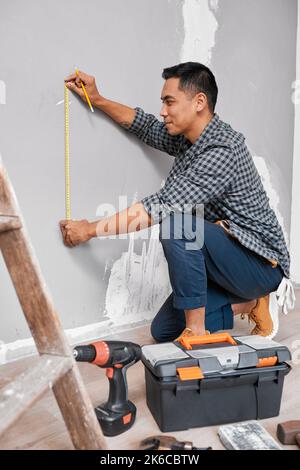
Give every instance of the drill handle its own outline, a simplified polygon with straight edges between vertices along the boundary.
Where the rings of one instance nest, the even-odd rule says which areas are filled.
[[[126,404],[128,400],[128,390],[126,374],[127,372],[127,368],[131,366],[135,362],[132,362],[123,367],[115,367],[106,369],[106,374],[109,380],[109,396],[106,405],[107,408],[116,411],[123,408],[124,404]]]

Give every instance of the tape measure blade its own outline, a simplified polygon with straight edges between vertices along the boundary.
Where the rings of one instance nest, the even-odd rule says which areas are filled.
[[[70,143],[69,139],[70,135],[69,128],[69,90],[65,85],[64,100],[64,106],[65,114],[64,112],[65,124],[65,204],[66,218],[67,220],[71,219],[71,214],[70,191]]]

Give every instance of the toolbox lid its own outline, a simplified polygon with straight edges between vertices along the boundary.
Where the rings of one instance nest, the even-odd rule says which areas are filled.
[[[195,336],[182,338],[179,342],[150,345],[146,345],[142,347],[142,361],[147,368],[157,377],[162,378],[172,378],[177,377],[182,380],[188,380],[201,379],[213,374],[218,373],[221,375],[228,374],[234,370],[253,368],[270,367],[282,363],[291,359],[291,354],[287,347],[267,338],[258,335],[232,337],[227,333],[221,333],[202,336]]]

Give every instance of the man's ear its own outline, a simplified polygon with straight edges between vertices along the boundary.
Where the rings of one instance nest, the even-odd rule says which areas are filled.
[[[196,94],[196,108],[198,112],[202,111],[208,104],[207,97],[205,93],[201,92]]]

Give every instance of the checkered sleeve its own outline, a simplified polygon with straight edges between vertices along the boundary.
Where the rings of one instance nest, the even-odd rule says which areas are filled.
[[[135,118],[128,131],[133,133],[141,140],[148,145],[171,155],[175,156],[182,141],[182,136],[172,136],[168,134],[167,130],[164,125],[164,123],[159,121],[154,115],[150,114],[146,114],[140,107],[135,108],[136,112]]]
[[[172,212],[188,212],[197,207],[197,205],[206,204],[215,200],[225,193],[234,176],[236,167],[236,156],[230,147],[219,147],[211,147],[199,155],[195,155],[190,165],[183,171],[179,174],[172,177],[167,178],[165,186],[159,191],[141,200],[145,209],[151,217],[154,224],[159,223],[168,215]]]

